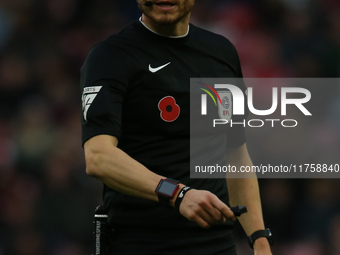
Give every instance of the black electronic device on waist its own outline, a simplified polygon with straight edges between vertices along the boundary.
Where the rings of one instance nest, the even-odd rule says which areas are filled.
[[[93,234],[94,238],[94,250],[93,255],[107,255],[108,253],[108,242],[109,228],[107,220],[108,218],[105,208],[103,205],[99,205],[95,210],[93,225],[94,223],[94,230]]]

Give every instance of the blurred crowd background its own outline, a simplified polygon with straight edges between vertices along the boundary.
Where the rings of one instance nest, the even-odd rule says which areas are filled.
[[[81,108],[79,84],[79,70],[90,48],[96,43],[115,33],[140,16],[136,2],[131,0],[0,0],[0,255],[86,255],[91,253],[93,210],[101,201],[101,184],[86,175],[81,140],[80,120]],[[340,77],[340,0],[196,0],[196,6],[192,15],[192,23],[228,37],[238,49],[245,77]],[[340,181],[336,179],[260,179],[265,222],[275,234],[276,244],[273,248],[276,255],[340,255]],[[264,162],[276,165],[283,163],[340,163],[340,85],[314,87],[311,95],[318,98],[313,108],[313,120],[302,120],[294,131],[274,132],[267,128],[257,129],[248,129],[248,146],[255,164]],[[245,234],[236,225],[236,234],[240,255],[253,254],[247,246]],[[258,95],[269,93],[265,87],[261,87]]]

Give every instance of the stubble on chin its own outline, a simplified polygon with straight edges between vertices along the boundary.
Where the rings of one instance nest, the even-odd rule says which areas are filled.
[[[173,25],[177,23],[181,20],[181,17],[170,18],[168,17],[164,17],[154,20],[158,25],[163,26],[168,26]]]
[[[146,11],[143,10],[145,7],[144,8],[140,6],[139,7],[143,13],[143,14],[156,23],[161,26],[166,26],[173,25],[179,22],[190,13],[194,5],[194,2],[196,2],[192,0],[192,1],[189,5],[185,7],[185,9],[180,11],[180,13],[178,13],[175,15],[168,15],[166,14],[158,16],[159,17],[152,15]]]

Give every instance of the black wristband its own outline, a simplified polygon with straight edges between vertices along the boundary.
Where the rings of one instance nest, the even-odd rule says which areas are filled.
[[[175,208],[179,213],[179,208],[182,201],[184,197],[184,196],[186,193],[187,192],[191,189],[190,187],[186,186],[187,187],[183,187],[179,193],[175,201]]]
[[[248,237],[248,242],[249,246],[253,249],[254,242],[259,238],[264,237],[266,237],[271,247],[273,244],[273,237],[271,232],[269,228],[268,228],[264,230],[259,230],[254,232],[253,234]]]

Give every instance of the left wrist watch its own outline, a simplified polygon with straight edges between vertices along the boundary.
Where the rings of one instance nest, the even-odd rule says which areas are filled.
[[[248,242],[250,247],[253,249],[254,243],[257,239],[262,237],[266,237],[271,247],[273,244],[273,237],[271,232],[269,228],[268,228],[264,230],[259,230],[254,232],[253,234],[248,237]]]
[[[165,179],[161,179],[156,188],[155,191],[157,193],[160,204],[168,208],[172,208],[172,206],[170,204],[170,199],[173,198],[177,191],[179,187],[179,181],[169,178]]]

